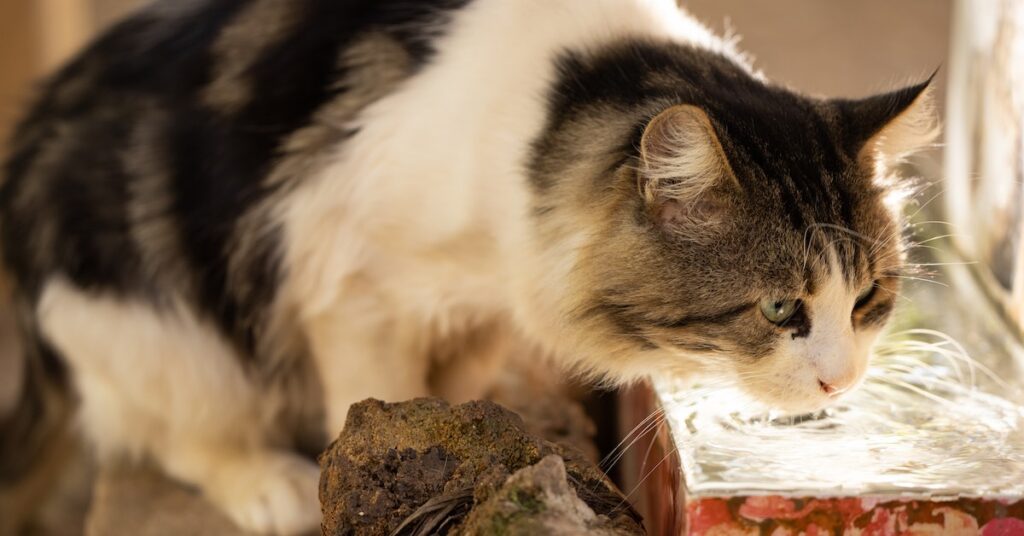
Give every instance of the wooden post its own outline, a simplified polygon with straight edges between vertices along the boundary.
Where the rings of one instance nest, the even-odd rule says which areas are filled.
[[[951,222],[955,245],[967,259],[979,261],[976,273],[986,293],[1018,328],[1024,327],[1024,172],[1024,2],[1013,0],[955,0],[953,42],[949,71],[945,163],[945,216]]]

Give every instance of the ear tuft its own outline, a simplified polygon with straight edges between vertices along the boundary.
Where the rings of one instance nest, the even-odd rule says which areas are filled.
[[[640,149],[641,165],[641,195],[663,223],[672,224],[695,219],[705,220],[714,215],[712,208],[720,205],[705,197],[708,190],[732,176],[732,171],[710,120],[704,111],[693,105],[676,105],[660,113],[649,122],[642,136]]]
[[[934,74],[924,82],[888,93],[856,101],[838,101],[838,105],[850,150],[860,162],[885,169],[898,164],[910,155],[934,144],[941,131],[935,107],[931,83]]]

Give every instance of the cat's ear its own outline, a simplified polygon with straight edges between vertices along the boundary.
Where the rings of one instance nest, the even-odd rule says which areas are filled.
[[[887,168],[899,163],[908,156],[932,145],[940,132],[939,124],[933,101],[931,85],[934,74],[924,82],[887,93],[858,100],[835,100],[844,140],[848,153],[864,165]]]
[[[690,105],[676,105],[661,112],[650,121],[644,130],[640,145],[641,167],[639,173],[639,187],[650,212],[662,225],[675,225],[695,222],[710,223],[724,216],[727,207],[726,200],[720,194],[721,190],[737,183],[716,132],[707,114],[698,107]]]

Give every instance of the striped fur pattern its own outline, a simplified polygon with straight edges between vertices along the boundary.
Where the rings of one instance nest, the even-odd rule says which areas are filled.
[[[794,411],[818,408],[859,382],[872,342],[891,313],[903,260],[899,218],[885,202],[897,184],[888,176],[893,163],[928,142],[934,130],[925,83],[859,101],[809,98],[766,81],[738,53],[666,0],[192,0],[154,3],[110,30],[49,81],[12,141],[0,195],[0,236],[5,267],[11,273],[32,369],[20,415],[0,423],[0,476],[17,478],[27,444],[38,444],[41,431],[24,426],[62,384],[77,396],[80,426],[102,457],[151,457],[172,476],[197,486],[239,524],[257,532],[291,534],[317,526],[317,468],[297,452],[315,452],[342,427],[349,405],[367,397],[395,400],[433,393],[456,399],[479,397],[509,352],[535,345],[576,372],[610,383],[702,372],[736,380],[756,399]],[[773,325],[760,311],[765,300],[800,300],[788,321]]]

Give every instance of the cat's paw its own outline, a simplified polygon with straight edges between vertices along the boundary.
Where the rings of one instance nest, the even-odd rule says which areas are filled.
[[[318,496],[319,470],[315,464],[305,459],[289,453],[273,453],[248,460],[233,463],[219,471],[215,489],[208,490],[211,499],[241,528],[256,533],[289,536],[316,532],[320,524],[321,514]]]

